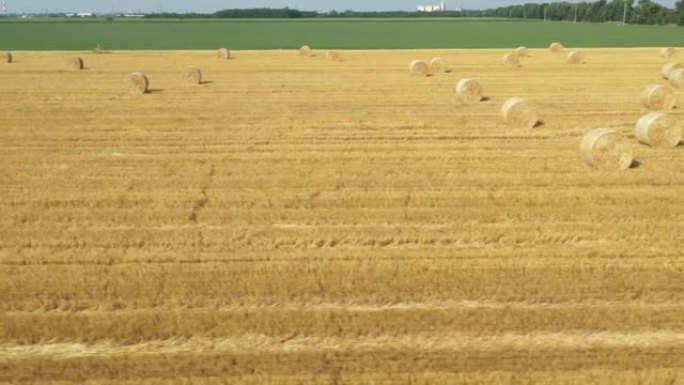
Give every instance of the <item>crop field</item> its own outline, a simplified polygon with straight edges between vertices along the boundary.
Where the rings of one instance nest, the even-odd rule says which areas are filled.
[[[299,20],[265,19],[249,20],[203,19],[176,20],[170,19],[118,19],[108,22],[103,19],[82,20],[64,19],[0,20],[0,50],[89,50],[98,45],[106,49],[129,50],[143,50],[214,49],[225,46],[235,49],[295,49],[304,44],[333,49],[502,48],[514,47],[520,45],[537,48],[547,47],[550,41],[559,40],[572,47],[639,47],[684,46],[684,35],[681,28],[668,26],[656,26],[605,24],[529,21],[514,19],[423,18],[402,18],[372,19],[313,19]]]
[[[584,64],[567,65],[562,54],[534,48],[518,70],[503,67],[500,57],[509,50],[440,50],[340,51],[342,62],[326,60],[325,52],[314,50],[314,57],[301,57],[294,51],[237,51],[233,60],[217,60],[215,51],[14,52],[14,62],[0,68],[0,384],[574,384],[683,384],[684,376],[684,146],[658,150],[635,142],[633,125],[645,112],[638,95],[650,83],[664,83],[659,72],[664,62],[684,60],[683,52],[666,61],[653,49],[586,49]],[[596,127],[614,128],[629,139],[637,162],[626,171],[595,171],[583,163],[578,146],[583,135]],[[511,96],[525,97],[536,106],[543,124],[533,129],[508,128],[499,116],[502,103]],[[424,78],[408,74],[410,60],[443,57],[453,71]],[[464,104],[453,91],[457,79],[472,76],[484,86],[485,101]],[[150,93],[129,95],[123,77],[140,70],[150,78]],[[180,74],[189,64],[202,68],[204,80],[200,85],[182,84]],[[77,54],[84,58],[85,70],[67,70],[64,58]],[[684,119],[684,92],[680,88],[672,118]]]

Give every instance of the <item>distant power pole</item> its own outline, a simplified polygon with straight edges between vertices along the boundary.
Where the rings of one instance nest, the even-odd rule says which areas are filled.
[[[547,10],[548,9],[544,8],[544,22],[548,21],[547,20]]]
[[[627,1],[625,0],[624,3],[623,14],[623,18],[622,25],[624,26],[626,25],[627,7]]]
[[[577,21],[577,15],[578,7],[579,6],[575,5],[574,16],[574,22],[576,25]]]

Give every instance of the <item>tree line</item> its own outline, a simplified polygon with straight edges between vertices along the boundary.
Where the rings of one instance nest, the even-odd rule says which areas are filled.
[[[624,22],[634,24],[648,24],[652,25],[675,24],[684,25],[684,0],[678,0],[673,10],[651,0],[600,0],[575,3],[568,2],[532,3],[480,10],[449,11],[432,13],[398,11],[360,12],[351,10],[341,11],[332,11],[323,13],[314,11],[303,11],[287,8],[276,9],[272,8],[228,9],[209,14],[192,13],[188,14],[168,13],[158,13],[145,15],[149,18],[219,18],[242,19],[253,18],[257,19],[278,18],[292,19],[303,18],[356,18],[425,17],[491,17],[561,21],[593,22],[597,23],[616,22]]]
[[[557,21],[597,22],[601,23],[610,22],[624,22],[634,24],[647,24],[652,25],[675,24],[684,25],[684,0],[677,1],[675,8],[671,9],[651,0],[624,0],[600,0],[598,1],[588,1],[576,3],[565,2],[543,3],[530,3],[484,10],[480,11],[480,16],[489,17],[500,17],[534,19],[543,19]]]

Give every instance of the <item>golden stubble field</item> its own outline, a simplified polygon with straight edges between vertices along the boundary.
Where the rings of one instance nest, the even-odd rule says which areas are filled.
[[[291,51],[235,52],[236,60],[218,61],[214,52],[144,52],[82,53],[86,70],[69,71],[62,61],[73,52],[14,52],[15,63],[0,68],[0,383],[112,384],[682,384],[684,374],[684,148],[652,149],[634,141],[633,124],[647,111],[639,105],[639,93],[649,83],[662,83],[660,67],[671,60],[660,59],[655,49],[585,50],[586,65],[566,65],[563,55],[535,49],[519,70],[502,67],[500,50],[402,51],[342,51],[343,62],[329,62],[321,51],[306,59]],[[591,171],[582,161],[578,149],[581,136],[594,127],[612,127],[631,138],[638,167],[622,172]],[[508,129],[500,120],[499,107],[510,96],[526,97],[537,106],[544,125],[532,130]],[[462,104],[453,91],[456,80],[473,76],[483,84],[488,101],[474,105]],[[454,72],[426,78],[408,75],[410,60],[443,56]],[[128,95],[123,80],[128,73],[141,70],[150,77],[152,92],[141,96]],[[203,68],[205,83],[197,87],[182,84],[179,73],[190,64]],[[679,91],[674,117],[684,119],[684,91]]]

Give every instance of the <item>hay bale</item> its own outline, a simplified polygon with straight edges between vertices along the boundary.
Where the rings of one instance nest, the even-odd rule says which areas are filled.
[[[409,68],[410,72],[414,75],[429,76],[430,72],[429,67],[424,61],[419,60],[415,60],[410,63]]]
[[[672,85],[679,88],[684,87],[684,68],[677,68],[670,73],[669,80]]]
[[[433,73],[437,73],[446,72],[447,70],[447,66],[445,61],[440,57],[436,57],[431,60],[429,64],[430,70]]]
[[[149,85],[149,81],[147,77],[144,73],[140,72],[135,72],[126,76],[126,83],[131,94],[143,94],[147,92]]]
[[[224,60],[230,60],[231,58],[231,51],[226,48],[219,48],[221,49],[217,50],[217,58]]]
[[[326,57],[328,60],[335,61],[341,61],[341,57],[339,53],[336,51],[330,51],[330,50],[326,52]]]
[[[539,120],[536,110],[529,102],[524,99],[518,97],[514,97],[507,100],[503,105],[501,111],[504,122],[507,126],[515,128],[533,128],[538,124]]]
[[[551,44],[549,48],[552,52],[563,52],[565,48],[564,47],[561,43],[555,42]]]
[[[0,52],[0,64],[7,64],[12,63],[13,59],[13,57],[11,53],[9,52]]]
[[[669,58],[673,56],[675,52],[675,49],[672,47],[665,47],[667,48],[662,48],[660,51],[660,57],[663,58]]]
[[[519,47],[515,50],[515,54],[519,57],[527,57],[528,55],[528,50],[526,47],[522,46],[520,47]]]
[[[641,96],[641,103],[647,108],[653,110],[669,110],[673,108],[675,103],[675,95],[673,90],[669,87],[657,84],[651,84],[644,89]]]
[[[456,92],[462,100],[468,102],[472,103],[476,103],[481,101],[483,97],[483,88],[481,84],[475,80],[470,78],[465,78],[458,81],[456,85]]]
[[[71,69],[72,70],[81,70],[84,68],[84,64],[83,60],[79,57],[69,57],[65,59],[65,60],[67,68]]]
[[[633,162],[633,151],[629,140],[615,130],[606,128],[600,128],[590,131],[582,140],[580,146],[581,155],[586,164],[596,169],[603,170],[624,170],[630,167]]]
[[[664,113],[656,112],[652,112],[639,119],[635,128],[635,133],[639,142],[655,147],[676,147],[682,141],[682,134],[681,127],[672,119]]]
[[[583,60],[583,55],[581,52],[577,51],[571,51],[567,54],[566,61],[569,64],[581,64]]]
[[[663,66],[661,70],[662,75],[664,79],[668,80],[670,78],[670,74],[675,70],[680,68],[684,68],[681,64],[677,63],[668,63]]]
[[[520,67],[520,62],[519,58],[516,54],[511,53],[504,55],[502,58],[502,62],[506,67],[511,68],[516,68]]]
[[[196,85],[201,84],[202,77],[202,73],[200,69],[193,66],[185,68],[182,72],[182,81],[187,84],[191,84]]]
[[[308,46],[305,45],[299,48],[299,55],[305,57],[310,57],[311,55],[312,49]]]

